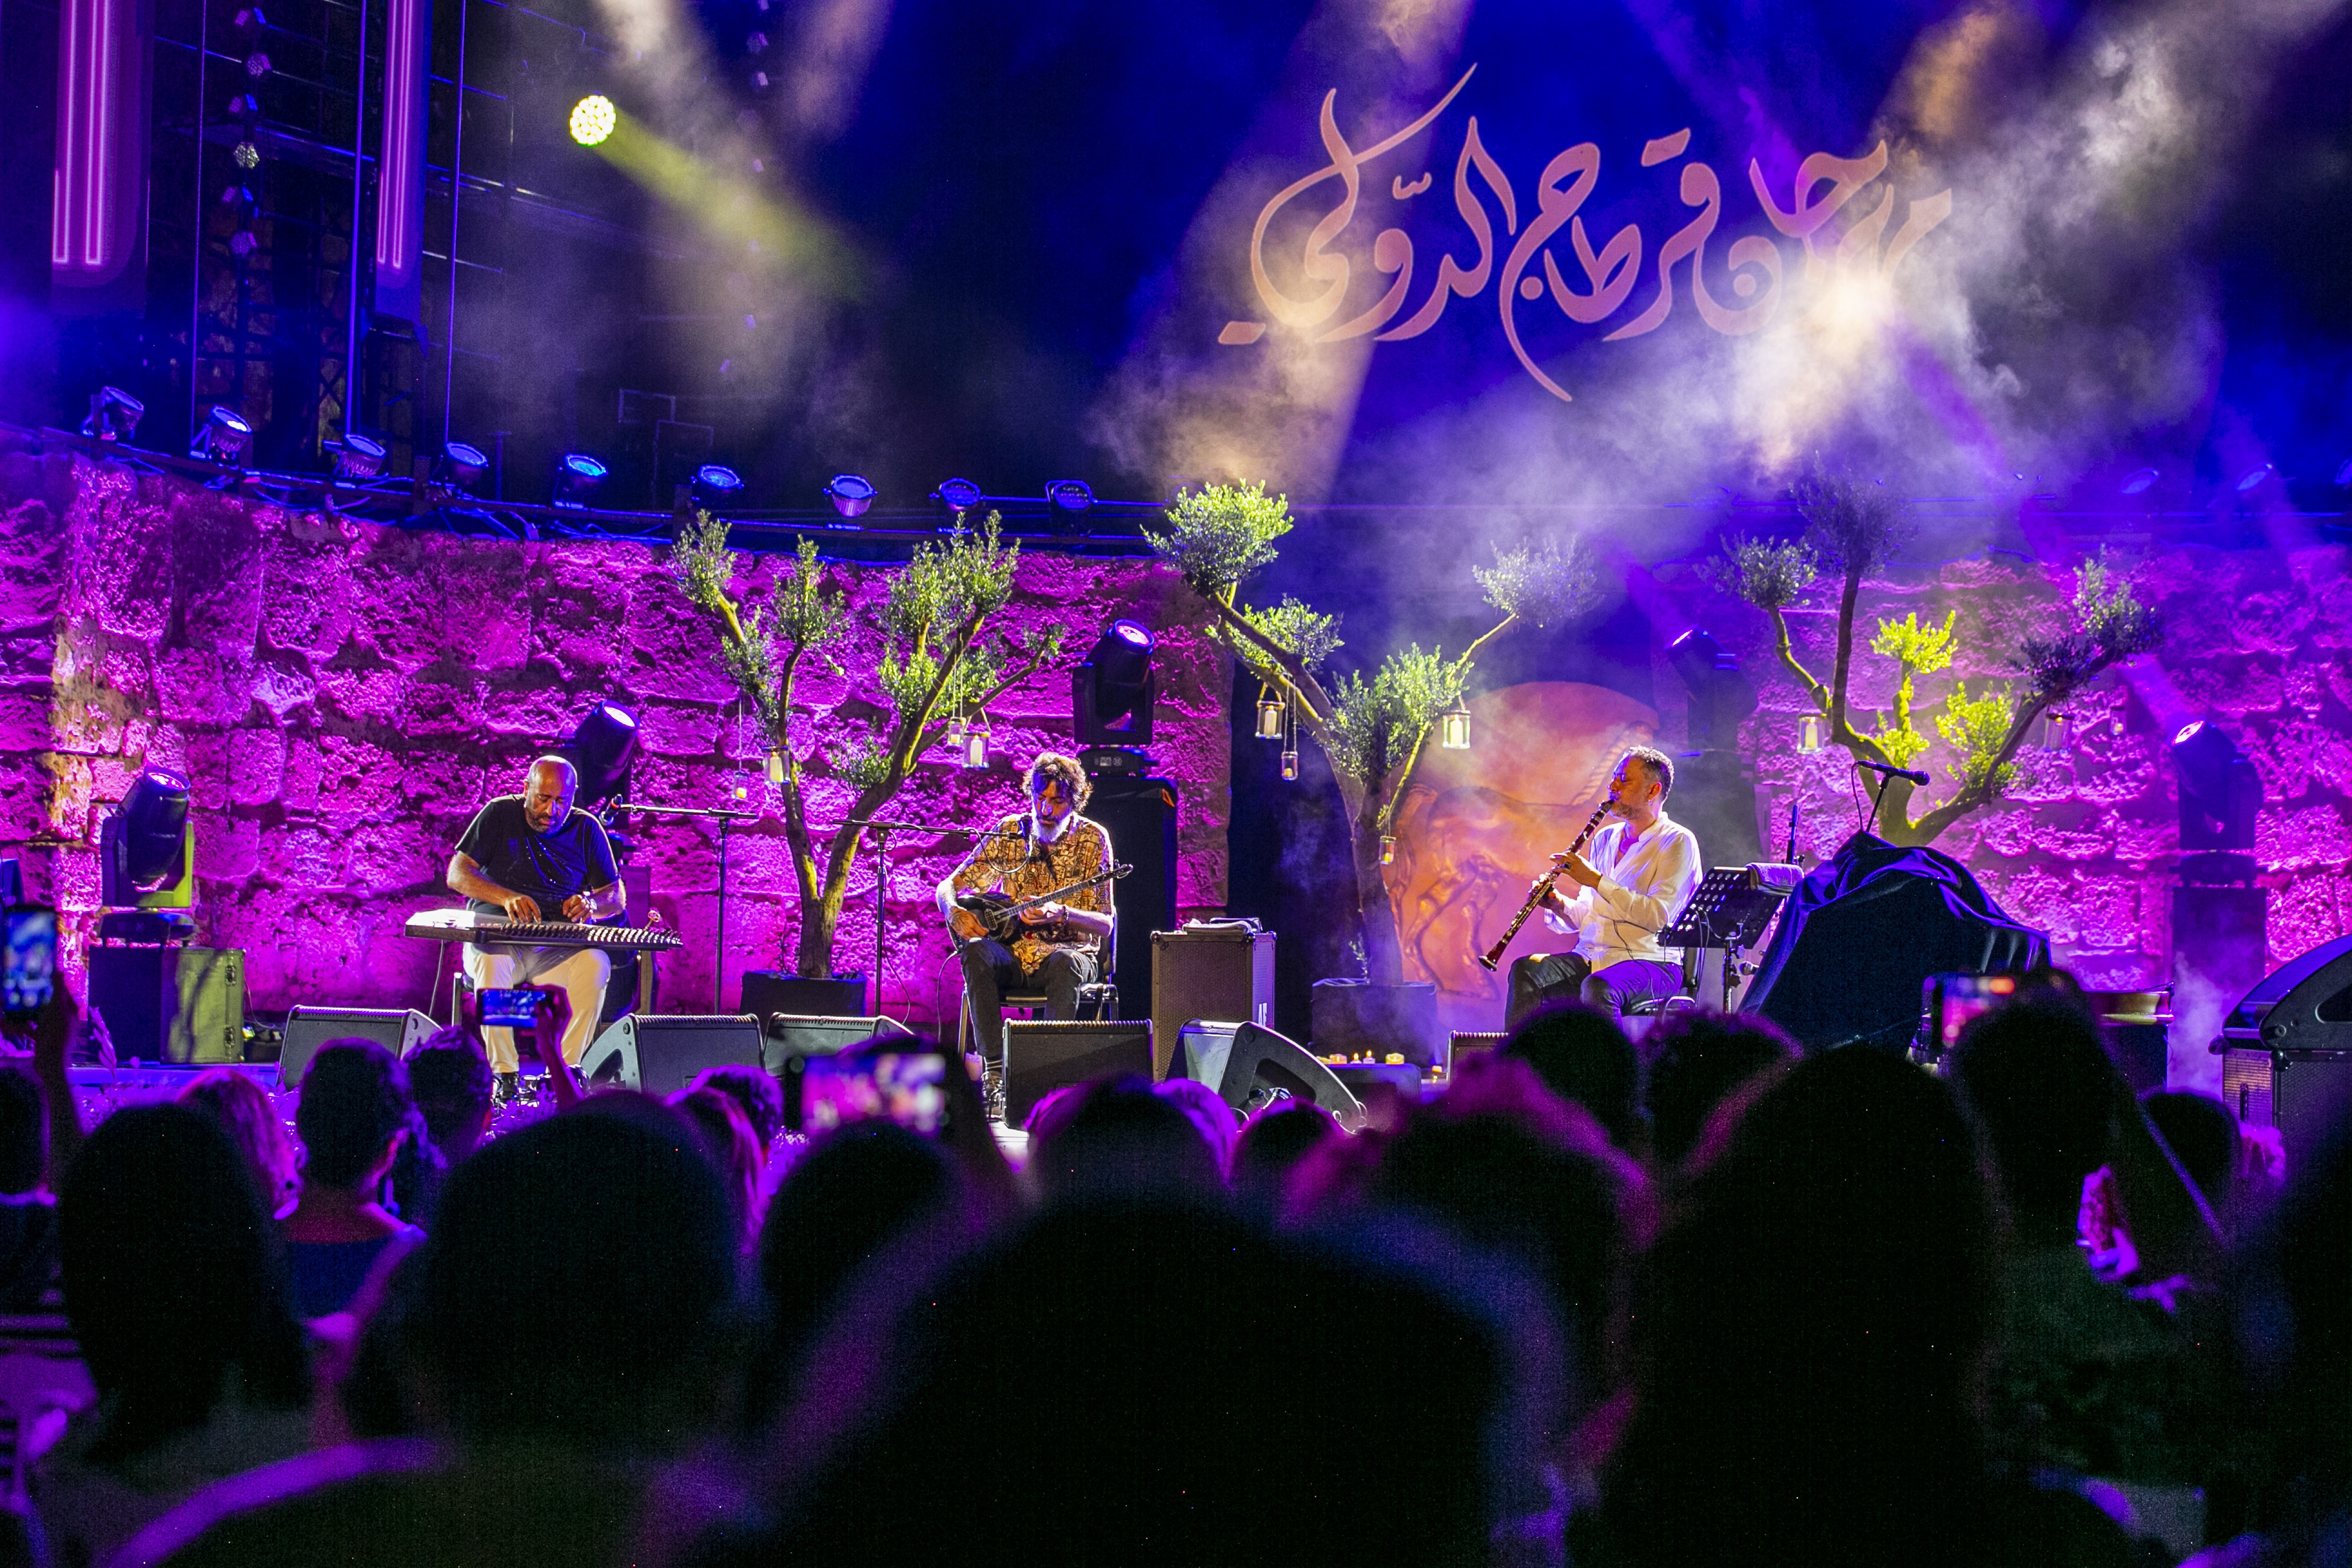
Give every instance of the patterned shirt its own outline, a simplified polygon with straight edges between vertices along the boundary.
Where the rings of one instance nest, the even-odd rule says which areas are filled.
[[[956,893],[997,889],[1018,900],[1038,897],[1108,868],[1112,863],[1108,837],[1099,823],[1074,815],[1061,838],[1050,844],[1034,842],[1026,813],[1003,818],[980,842],[950,880]],[[1050,951],[1065,947],[1090,952],[1099,950],[1101,938],[1066,923],[1016,927],[1017,936],[1007,946],[1025,974],[1037,973]],[[1056,901],[1080,910],[1112,912],[1110,882],[1069,892]]]

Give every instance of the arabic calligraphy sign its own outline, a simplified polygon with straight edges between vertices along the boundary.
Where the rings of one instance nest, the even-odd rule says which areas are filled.
[[[1522,336],[1518,310],[1549,298],[1568,321],[1590,327],[1606,323],[1632,300],[1643,272],[1644,237],[1638,225],[1627,223],[1595,251],[1580,212],[1600,181],[1602,155],[1597,142],[1582,142],[1553,156],[1534,184],[1534,209],[1523,232],[1514,184],[1469,118],[1454,172],[1453,202],[1477,250],[1469,266],[1444,253],[1417,310],[1403,315],[1415,280],[1412,237],[1398,226],[1382,227],[1371,239],[1371,270],[1393,280],[1376,301],[1338,323],[1360,264],[1340,246],[1359,212],[1369,166],[1423,136],[1460,94],[1477,68],[1474,65],[1434,106],[1413,121],[1360,151],[1350,146],[1336,123],[1336,89],[1322,99],[1318,130],[1329,162],[1276,193],[1259,212],[1250,237],[1250,270],[1259,301],[1270,321],[1318,344],[1370,336],[1381,342],[1415,339],[1435,325],[1454,299],[1475,300],[1493,280],[1504,336],[1526,373],[1563,402],[1572,395],[1538,364]],[[1786,210],[1773,199],[1759,162],[1749,161],[1748,180],[1771,229],[1801,244],[1808,279],[1819,280],[1841,269],[1890,278],[1906,255],[1953,211],[1949,189],[1911,200],[1894,237],[1882,241],[1899,200],[1892,184],[1832,242],[1822,233],[1838,213],[1885,174],[1889,152],[1885,142],[1857,159],[1814,152],[1799,164]],[[1650,303],[1603,337],[1612,342],[1654,331],[1673,312],[1679,281],[1705,325],[1726,337],[1754,333],[1770,324],[1783,302],[1783,257],[1779,242],[1760,232],[1734,238],[1727,249],[1728,292],[1735,304],[1718,299],[1706,276],[1706,249],[1722,218],[1724,197],[1719,177],[1709,164],[1691,158],[1680,167],[1678,199],[1697,212],[1654,253]],[[1307,234],[1299,271],[1319,292],[1298,298],[1276,284],[1265,265],[1268,228],[1289,204],[1336,179],[1339,201]],[[1645,170],[1685,157],[1692,136],[1687,127],[1646,142],[1639,161]],[[1267,321],[1235,319],[1218,334],[1221,344],[1244,347],[1262,340]],[[1426,171],[1414,180],[1392,174],[1389,195],[1400,205],[1429,191],[1434,177]],[[1565,228],[1574,270],[1564,271],[1552,247]],[[1496,279],[1496,217],[1510,246]]]

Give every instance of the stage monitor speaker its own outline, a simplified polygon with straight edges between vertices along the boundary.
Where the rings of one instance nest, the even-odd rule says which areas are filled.
[[[424,1013],[412,1009],[375,1009],[336,1007],[297,1006],[289,1011],[283,1029],[278,1079],[280,1088],[299,1087],[315,1053],[330,1040],[358,1037],[373,1041],[404,1057],[441,1026]]]
[[[89,950],[89,993],[95,1011],[104,1019],[119,1061],[198,1065],[241,1062],[246,992],[244,951],[193,947],[100,946]]]
[[[1275,1030],[1254,1023],[1192,1020],[1181,1030],[1182,1076],[1211,1085],[1228,1104],[1247,1114],[1284,1097],[1309,1100],[1330,1112],[1348,1131],[1359,1131],[1366,1121],[1362,1105],[1327,1065]]]
[[[1021,1128],[1036,1103],[1055,1089],[1117,1075],[1148,1076],[1151,1071],[1153,1026],[1149,1020],[1061,1021],[1007,1019],[1004,1024],[1004,1089],[1007,1127]]]
[[[618,1087],[663,1097],[687,1087],[705,1068],[725,1065],[762,1066],[762,1035],[758,1020],[747,1015],[692,1016],[630,1015],[613,1023],[584,1051],[579,1068],[583,1082],[591,1086]]]
[[[1120,1017],[1145,1017],[1153,994],[1155,949],[1151,934],[1173,927],[1176,921],[1178,785],[1164,778],[1104,773],[1095,777],[1086,814],[1103,826],[1109,838],[1114,859],[1134,867],[1129,875],[1114,885],[1117,914],[1114,963]]]
[[[1154,1026],[1154,1079],[1168,1077],[1181,1029],[1195,1018],[1230,1018],[1270,1026],[1275,1000],[1276,935],[1236,923],[1195,923],[1175,931],[1154,931],[1150,937],[1153,955],[1150,1015]]]
[[[2292,1171],[2297,1161],[2314,1154],[2329,1129],[2352,1107],[2352,1050],[2273,1050],[2231,1047],[2223,1049],[2223,1100],[2242,1122],[2277,1129]]]
[[[1446,1070],[1449,1076],[1458,1073],[1466,1061],[1478,1058],[1492,1058],[1508,1038],[1507,1031],[1454,1031],[1449,1037]]]
[[[778,1079],[782,1089],[785,1128],[797,1132],[801,1127],[801,1094],[807,1057],[840,1054],[914,1037],[903,1023],[885,1016],[802,1016],[779,1014],[767,1017],[762,1029],[762,1063],[768,1072]]]

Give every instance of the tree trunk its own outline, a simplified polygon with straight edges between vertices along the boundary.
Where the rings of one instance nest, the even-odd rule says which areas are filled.
[[[1380,812],[1376,797],[1368,795],[1356,813],[1351,832],[1360,922],[1368,979],[1383,985],[1402,984],[1401,932],[1381,866]]]
[[[836,832],[829,846],[822,890],[814,900],[803,900],[794,972],[803,978],[830,978],[834,972],[834,948],[852,865],[863,829],[846,826]]]

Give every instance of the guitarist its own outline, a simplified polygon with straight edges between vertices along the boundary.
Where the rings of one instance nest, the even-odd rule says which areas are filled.
[[[1000,1104],[1003,1050],[1002,994],[1010,989],[1044,991],[1048,1019],[1075,1019],[1080,989],[1102,973],[1102,945],[1115,929],[1109,881],[1073,890],[1063,899],[1021,913],[1002,938],[991,934],[984,920],[958,902],[959,895],[993,890],[1021,902],[1109,870],[1112,848],[1103,826],[1079,815],[1092,790],[1082,765],[1071,756],[1048,752],[1038,754],[1025,773],[1029,810],[1003,819],[980,839],[969,858],[936,888],[938,904],[956,941],[992,1107]]]

